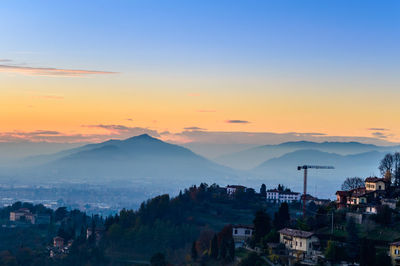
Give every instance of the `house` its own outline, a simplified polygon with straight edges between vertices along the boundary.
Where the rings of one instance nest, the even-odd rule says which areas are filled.
[[[346,207],[347,203],[347,198],[349,195],[350,194],[349,191],[337,191],[336,194],[336,199],[337,197],[336,201],[338,206],[338,208],[342,208]]]
[[[56,248],[60,248],[60,249],[64,247],[64,238],[57,236],[53,238],[53,246]]]
[[[280,203],[284,202],[291,203],[298,201],[300,201],[301,195],[300,193],[288,191],[280,191],[276,189],[271,189],[273,190],[268,190],[266,193],[266,201],[269,202],[276,203]]]
[[[21,208],[16,211],[14,211],[10,212],[10,221],[19,221],[26,218],[25,217],[26,215],[31,213],[29,209],[25,208]]]
[[[275,189],[270,189],[272,190],[267,190],[266,195],[266,201],[276,203],[279,201],[279,190]]]
[[[337,191],[336,194],[337,199],[336,201],[339,208],[356,205],[375,204],[379,203],[380,200],[386,196],[386,192],[389,187],[390,182],[386,181],[388,180],[384,178],[371,177],[365,178],[365,187],[361,187],[353,189],[346,191]]]
[[[329,199],[318,199],[318,198],[314,200],[314,203],[319,206],[323,206],[327,205],[332,201]]]
[[[370,214],[376,214],[378,213],[377,208],[377,206],[375,205],[370,204],[372,205],[367,205],[365,209],[365,213]]]
[[[384,191],[388,188],[390,183],[384,178],[370,177],[369,177],[365,179],[365,189],[370,192],[371,191]]]
[[[226,188],[227,193],[229,196],[233,196],[237,191],[246,191],[246,187],[239,185],[228,185]]]
[[[282,202],[291,203],[300,201],[301,195],[300,193],[296,192],[286,191],[284,191],[279,193],[279,202],[282,203]]]
[[[383,198],[382,200],[381,198],[381,205],[386,205],[390,208],[392,209],[396,209],[396,207],[398,200],[394,199],[387,198]]]
[[[101,226],[98,226],[94,228],[94,234],[96,243],[97,242],[103,237],[105,230],[105,228]],[[89,239],[93,234],[93,229],[92,227],[88,227],[86,233],[86,238]]]
[[[368,195],[367,196],[366,189],[363,187],[359,187],[361,188],[356,188],[349,191],[347,198],[347,205],[355,205],[366,204]]]
[[[295,256],[300,259],[308,258],[314,255],[316,251],[318,251],[320,247],[320,243],[318,239],[313,232],[309,232],[305,231],[286,228],[279,230],[280,238],[280,243],[284,244],[286,248],[291,256]]]
[[[400,241],[395,242],[391,243],[390,244],[390,251],[389,253],[392,261],[392,265],[400,265]]]
[[[250,225],[242,225],[238,224],[240,225],[232,225],[232,236],[234,240],[235,244],[235,247],[240,247],[244,246],[245,242],[252,236],[254,231],[254,227]]]

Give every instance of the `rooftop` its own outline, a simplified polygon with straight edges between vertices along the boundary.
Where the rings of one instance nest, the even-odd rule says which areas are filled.
[[[286,235],[288,235],[294,237],[308,238],[314,235],[314,233],[313,232],[309,232],[305,231],[292,229],[286,228],[279,230],[279,233]]]
[[[398,241],[396,242],[390,243],[391,246],[400,246],[400,241]]]
[[[365,182],[369,182],[374,183],[381,181],[382,182],[388,182],[383,178],[373,177],[369,177],[365,179]]]
[[[250,225],[236,224],[231,226],[233,227],[231,228],[243,228],[250,229],[254,229],[254,226]]]
[[[237,188],[242,189],[247,188],[245,186],[237,185],[228,185],[227,188]]]

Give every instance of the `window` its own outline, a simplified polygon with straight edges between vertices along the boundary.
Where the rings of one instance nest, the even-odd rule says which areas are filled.
[[[238,232],[236,228],[234,231],[234,234],[237,234]]]
[[[297,240],[295,245],[297,246]]]
[[[248,235],[250,234],[250,230],[245,230],[245,234]]]

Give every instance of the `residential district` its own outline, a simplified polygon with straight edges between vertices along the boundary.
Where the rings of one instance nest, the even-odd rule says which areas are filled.
[[[196,237],[186,259],[181,263],[167,262],[168,257],[161,253],[157,253],[148,260],[138,261],[130,260],[133,264],[117,264],[122,265],[150,264],[155,265],[181,264],[188,265],[212,265],[218,264],[233,265],[400,265],[400,175],[387,170],[382,177],[348,178],[343,182],[342,189],[336,192],[336,200],[320,199],[311,195],[293,191],[282,185],[269,189],[263,184],[258,193],[254,189],[239,185],[223,186],[202,184],[198,187],[194,186],[182,192],[175,198],[170,199],[168,195],[159,196],[143,204],[137,212],[122,210],[120,214],[106,218],[95,216],[89,217],[77,210],[68,211],[65,207],[52,211],[41,205],[16,203],[8,207],[9,219],[1,225],[3,230],[14,230],[21,228],[55,226],[54,235],[46,247],[46,256],[53,261],[61,260],[69,257],[76,242],[80,243],[79,248],[88,250],[94,247],[110,250],[121,252],[131,244],[136,251],[153,241],[163,242],[159,231],[155,229],[143,238],[134,232],[140,223],[148,226],[150,220],[165,219],[180,220],[182,216],[189,224],[205,224],[196,220],[210,212],[219,217],[233,215],[238,218],[252,204],[261,200],[263,203],[254,207],[263,206],[268,208],[256,212],[252,223],[229,223],[218,233],[211,233],[206,230],[201,231]],[[186,252],[182,249],[170,244],[172,250]],[[213,209],[217,206],[230,206],[232,212],[225,208]],[[189,237],[189,233],[179,233],[179,238]],[[199,208],[201,201],[205,202],[206,209]],[[172,234],[177,241],[179,229]],[[184,208],[188,209],[189,216],[183,213]],[[154,234],[154,240],[148,240],[150,234]],[[196,208],[203,214],[195,215]],[[127,233],[133,237],[126,240]],[[143,254],[151,251],[145,248]],[[124,226],[128,231],[124,233]]]

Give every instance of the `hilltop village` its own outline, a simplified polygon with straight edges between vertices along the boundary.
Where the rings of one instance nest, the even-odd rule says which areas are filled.
[[[340,190],[336,191],[336,200],[318,198],[312,195],[296,192],[281,184],[269,187],[263,183],[258,190],[240,185],[229,185],[222,187],[216,184],[209,185],[204,183],[181,191],[176,197],[161,195],[142,203],[137,211],[123,209],[116,215],[102,217],[97,215],[89,216],[83,212],[62,207],[53,210],[41,205],[17,202],[0,210],[1,225],[0,236],[0,265],[194,265],[400,265],[400,167],[381,167],[382,177],[346,178]]]

